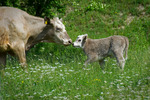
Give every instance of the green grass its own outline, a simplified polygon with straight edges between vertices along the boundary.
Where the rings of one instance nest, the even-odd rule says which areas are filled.
[[[9,56],[8,59],[7,66],[5,70],[5,74],[1,74],[0,99],[5,100],[66,100],[79,100],[77,99],[86,100],[120,100],[124,99],[126,100],[130,99],[141,100],[146,100],[150,99],[150,55],[150,33],[150,27],[149,8],[150,2],[146,0],[142,2],[138,0],[131,0],[127,2],[115,2],[112,0],[106,0],[99,3],[96,0],[94,1],[77,0],[76,2],[63,1],[64,4],[68,4],[66,8],[68,11],[67,16],[63,18],[66,29],[68,33],[74,42],[78,35],[87,33],[89,37],[94,39],[107,37],[113,35],[123,35],[128,37],[130,42],[128,57],[128,59],[126,62],[124,71],[121,71],[117,65],[115,59],[106,58],[106,62],[105,71],[101,70],[98,62],[92,63],[86,68],[83,67],[84,62],[87,58],[81,49],[70,46],[66,47],[55,44],[41,44],[37,45],[27,53],[27,61],[29,66],[29,72],[25,73],[21,68],[17,59],[13,58]],[[126,22],[126,19],[130,16],[134,17],[129,26]],[[142,11],[138,11],[136,9],[139,5],[143,5],[145,9]],[[89,8],[93,2],[95,6],[88,11],[86,11],[88,6]],[[106,4],[106,7],[104,9],[100,8],[100,4]],[[144,16],[142,16],[141,12],[146,12]],[[119,27],[124,26],[124,29]],[[67,9],[72,9],[70,11]]]
[[[55,62],[48,63],[52,61],[50,56],[47,60],[43,60],[46,58],[36,54],[36,58],[41,58],[37,60],[35,58],[33,61],[29,61],[29,73],[23,72],[19,65],[17,67],[14,63],[15,66],[11,65],[7,67],[5,71],[5,75],[1,81],[2,82],[1,87],[1,94],[4,100],[21,99],[23,100],[30,99],[28,100],[58,99],[103,99],[101,98],[108,99],[146,99],[148,100],[149,96],[149,89],[150,85],[149,84],[150,80],[149,79],[150,63],[148,63],[149,59],[149,54],[150,54],[149,50],[144,50],[142,53],[141,50],[133,51],[129,51],[129,57],[126,62],[125,71],[121,72],[115,61],[109,58],[107,59],[105,71],[102,71],[97,62],[89,65],[87,68],[82,68],[85,58],[81,59],[73,58],[71,62],[65,63],[58,63],[61,58],[54,55]]]

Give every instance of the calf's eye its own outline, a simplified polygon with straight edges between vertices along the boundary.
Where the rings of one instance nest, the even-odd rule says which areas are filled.
[[[81,42],[81,39],[79,39],[78,42]]]

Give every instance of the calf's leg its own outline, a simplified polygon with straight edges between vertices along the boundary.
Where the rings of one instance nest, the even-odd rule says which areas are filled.
[[[99,64],[102,70],[104,70],[105,66],[105,63],[104,58],[103,60],[99,60]]]
[[[122,53],[115,53],[116,58],[119,65],[122,70],[124,70],[125,60]]]
[[[86,60],[84,65],[85,65],[86,68],[88,64],[93,62],[97,61],[98,57],[96,56],[91,56],[90,57],[89,56],[87,60]]]

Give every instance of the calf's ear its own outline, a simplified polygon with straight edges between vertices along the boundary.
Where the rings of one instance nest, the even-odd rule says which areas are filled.
[[[85,35],[83,38],[83,41],[87,41],[86,40],[88,36],[89,35]]]
[[[85,43],[88,36],[86,33],[83,38],[82,44],[82,48]]]
[[[85,36],[88,36],[88,34],[85,34]]]
[[[88,36],[88,34],[85,34],[85,38],[89,37]]]
[[[50,20],[46,15],[44,18],[44,24],[50,24]]]

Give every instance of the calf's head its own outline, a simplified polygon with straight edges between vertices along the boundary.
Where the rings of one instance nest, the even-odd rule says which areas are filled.
[[[47,34],[46,35],[44,41],[49,42],[53,42],[58,44],[69,45],[73,42],[72,41],[67,33],[67,32],[63,23],[62,24],[62,20],[57,17],[52,19],[49,19],[47,16],[46,18],[45,16],[44,21],[46,25]]]
[[[82,48],[84,46],[84,42],[85,43],[88,36],[89,35],[85,34],[83,35],[79,35],[76,40],[73,44],[74,47],[77,47]]]

